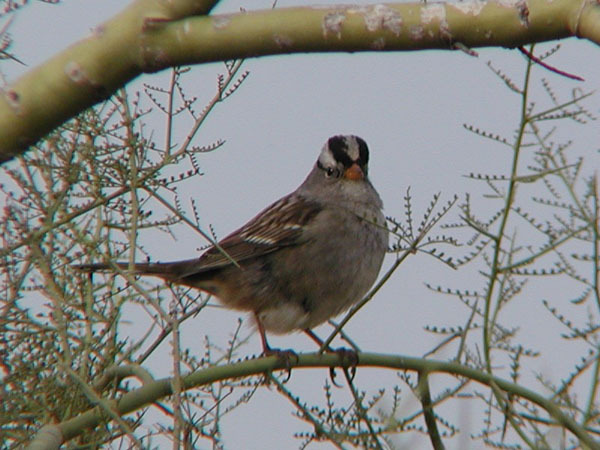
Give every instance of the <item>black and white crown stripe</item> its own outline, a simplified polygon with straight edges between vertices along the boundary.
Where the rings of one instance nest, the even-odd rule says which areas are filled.
[[[363,171],[366,175],[369,157],[369,151],[366,143],[361,137],[351,135],[349,136],[335,136],[330,138],[322,151],[317,163],[318,167],[324,170],[332,169],[337,167],[340,162],[344,168],[348,168],[356,163]]]

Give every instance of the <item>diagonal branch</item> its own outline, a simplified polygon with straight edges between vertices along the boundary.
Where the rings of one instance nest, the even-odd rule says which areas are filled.
[[[419,372],[417,391],[419,393],[420,401],[423,407],[423,413],[429,436],[434,450],[444,450],[445,448],[438,429],[436,416],[433,408],[433,404],[430,391],[428,376],[427,372]]]

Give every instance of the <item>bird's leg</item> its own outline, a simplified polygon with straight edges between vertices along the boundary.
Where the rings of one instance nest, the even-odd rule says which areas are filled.
[[[263,356],[276,356],[284,364],[286,369],[288,372],[288,377],[284,382],[288,381],[291,375],[291,359],[293,358],[297,363],[298,359],[298,355],[291,349],[282,350],[282,349],[272,349],[268,343],[266,335],[266,331],[257,313],[254,311],[254,315],[258,330],[261,338],[261,342],[263,347]]]
[[[335,351],[328,346],[323,349],[324,343],[313,331],[309,329],[305,329],[304,331],[306,335],[310,337],[319,347],[319,354],[324,351],[333,352]],[[329,368],[330,377],[332,384],[338,387],[343,387],[335,381],[336,374],[334,366]]]
[[[266,332],[262,323],[260,319],[259,318],[257,313],[254,313],[255,319],[260,336],[263,349],[263,354],[266,355],[272,354],[273,352],[267,341]]]
[[[324,348],[324,343],[311,329],[305,329],[304,332],[315,342],[319,345],[320,352],[325,351],[338,354],[341,361],[342,367],[346,368],[350,367],[352,373],[351,378],[353,378],[356,371],[356,367],[358,363],[358,355],[355,350],[342,347],[337,349],[333,349],[329,346]],[[342,387],[335,382],[336,373],[334,367],[330,367],[330,376],[332,383],[338,387]]]

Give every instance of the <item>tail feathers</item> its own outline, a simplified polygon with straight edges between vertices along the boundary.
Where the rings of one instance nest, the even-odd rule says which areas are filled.
[[[127,270],[129,264],[117,262],[113,264],[98,263],[80,264],[75,264],[70,267],[74,267],[73,268],[82,272],[90,272],[88,273],[99,272],[114,271],[115,267],[119,268],[123,270]]]
[[[162,263],[134,263],[131,273],[141,275],[154,275],[166,279],[178,279],[192,274],[196,272],[198,267],[197,259],[193,260]],[[115,262],[110,264],[102,263],[97,263],[73,265],[77,270],[88,273],[113,271],[117,268],[124,271],[129,271],[131,267],[129,263],[123,262]]]

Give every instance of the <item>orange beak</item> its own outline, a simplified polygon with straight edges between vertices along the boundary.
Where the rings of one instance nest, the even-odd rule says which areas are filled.
[[[344,171],[344,178],[351,180],[356,180],[354,181],[360,180],[364,178],[364,174],[362,170],[358,165],[359,164],[354,163],[354,164]]]

